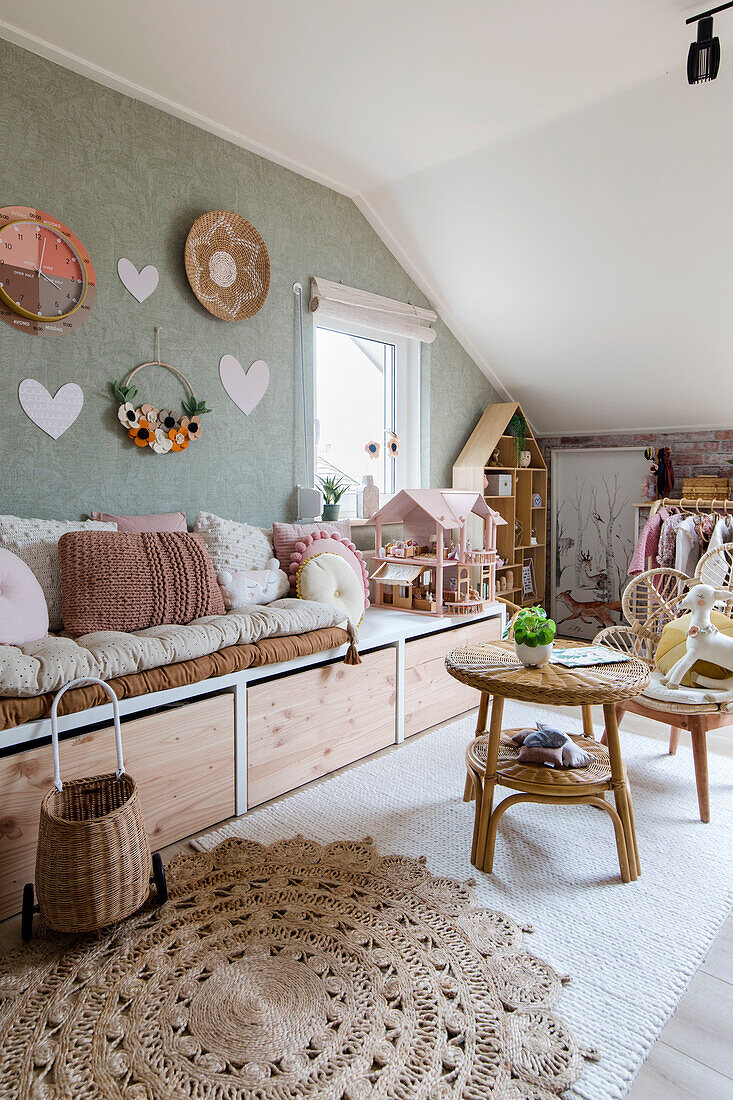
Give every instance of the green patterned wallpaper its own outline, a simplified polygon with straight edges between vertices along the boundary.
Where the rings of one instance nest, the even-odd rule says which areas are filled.
[[[0,206],[15,203],[39,208],[59,217],[82,238],[95,266],[100,291],[92,315],[78,331],[57,338],[28,336],[0,323],[0,397],[4,411],[0,445],[0,512],[52,518],[78,517],[93,509],[130,514],[184,509],[191,523],[199,508],[266,526],[278,518],[296,518],[293,485],[302,479],[296,314],[291,284],[299,280],[307,291],[312,273],[422,306],[428,303],[350,199],[236,146],[0,40],[0,70],[4,76]],[[182,255],[187,232],[197,216],[211,209],[232,209],[251,221],[263,236],[270,252],[272,276],[268,300],[256,316],[237,325],[214,319],[195,299],[186,280]],[[158,456],[134,447],[121,431],[107,386],[152,355],[154,326],[161,325],[162,358],[183,370],[214,411],[204,419],[205,436],[179,455]],[[450,485],[452,463],[486,404],[496,399],[488,382],[443,324],[437,323],[438,338],[423,357],[423,466],[433,485]],[[75,381],[84,389],[85,405],[76,423],[55,443],[25,417],[16,398],[19,382],[27,376],[40,380],[53,394],[64,382]],[[248,418],[241,414],[222,390],[217,365],[223,353],[236,355],[245,367],[260,357],[269,363],[272,380],[263,401]],[[124,255],[136,265],[154,264],[160,272],[159,287],[142,305],[119,282],[115,263]],[[137,376],[142,400],[178,408],[183,393],[169,373],[151,368]],[[311,347],[311,320],[306,311],[306,353]]]

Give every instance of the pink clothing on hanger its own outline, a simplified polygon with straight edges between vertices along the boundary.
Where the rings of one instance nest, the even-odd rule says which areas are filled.
[[[640,533],[628,569],[628,575],[635,575],[657,566],[657,553],[662,525],[669,514],[666,508],[662,508],[655,514],[650,516]],[[647,559],[651,564],[647,567]]]

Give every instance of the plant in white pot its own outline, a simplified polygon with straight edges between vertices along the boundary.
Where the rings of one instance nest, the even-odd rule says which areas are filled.
[[[322,520],[336,520],[339,514],[341,498],[350,486],[350,482],[343,478],[331,475],[327,477],[321,477],[317,478],[323,499]]]
[[[514,649],[519,660],[526,666],[538,666],[546,663],[551,653],[556,632],[556,623],[547,616],[543,608],[537,606],[523,609],[517,613],[513,623]]]

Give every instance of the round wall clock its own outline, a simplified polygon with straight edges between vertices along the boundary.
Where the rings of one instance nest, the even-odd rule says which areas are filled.
[[[96,276],[88,253],[76,235],[57,218],[34,208],[10,206],[0,209],[0,318],[15,328],[31,334],[47,336],[70,332],[82,324],[91,311],[96,297]]]
[[[255,228],[239,215],[225,211],[214,211],[203,215],[196,220],[188,235],[185,248],[185,264],[187,276],[194,293],[204,307],[215,316],[225,321],[239,321],[253,316],[264,304],[269,289],[270,275],[269,257],[265,243]]]

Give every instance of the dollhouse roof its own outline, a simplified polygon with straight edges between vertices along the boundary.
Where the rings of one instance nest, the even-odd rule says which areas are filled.
[[[473,513],[482,518],[491,516],[498,525],[505,524],[505,520],[493,509],[489,507],[481,494],[471,490],[453,489],[421,489],[400,491],[376,513],[372,519],[380,518],[382,522],[401,522],[417,509],[447,530],[463,526],[469,514]]]

